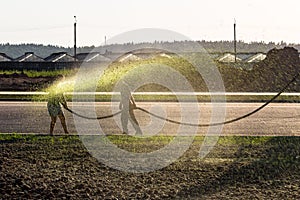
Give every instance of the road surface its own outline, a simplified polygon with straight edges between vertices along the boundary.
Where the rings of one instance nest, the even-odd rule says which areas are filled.
[[[257,113],[245,119],[226,125],[222,127],[218,126],[221,135],[300,135],[300,103],[272,103]],[[0,133],[22,133],[45,134],[49,133],[50,118],[47,111],[46,102],[2,102],[0,104]],[[137,102],[138,106],[146,109],[173,120],[188,122],[205,123],[210,123],[212,103],[185,103],[182,105],[172,102]],[[114,117],[109,119],[99,120],[87,120],[75,117],[71,113],[64,111],[69,132],[73,134],[84,134],[93,133],[97,134],[100,132],[107,134],[118,134],[122,133],[120,119],[120,115]],[[167,122],[151,118],[147,114],[140,111],[134,111],[145,135],[150,136],[156,134],[174,134],[179,133],[206,135],[208,127],[193,127],[181,126]],[[85,115],[93,116],[95,110],[98,116],[110,114],[118,110],[118,103],[115,103],[112,107],[111,102],[96,103],[94,108],[90,103],[69,103],[70,108]],[[264,103],[227,103],[226,106],[225,120],[229,120],[246,114],[254,110]],[[63,134],[63,130],[59,120],[58,120],[54,130],[55,134]],[[224,120],[221,114],[214,118],[214,122],[219,122]],[[215,134],[219,134],[214,128],[210,133]],[[130,134],[134,134],[134,129],[129,129]],[[188,112],[188,117],[185,113]]]

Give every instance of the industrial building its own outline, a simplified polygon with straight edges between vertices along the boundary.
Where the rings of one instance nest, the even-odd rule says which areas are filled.
[[[105,62],[128,62],[132,61],[141,60],[157,56],[165,57],[169,58],[173,56],[173,53],[163,52],[138,52],[129,52],[124,54],[120,53],[108,53],[102,54],[98,52],[82,53],[77,54],[76,58],[66,52],[59,52],[53,53],[46,58],[42,58],[34,54],[34,52],[26,52],[22,55],[14,59],[8,56],[4,53],[0,53],[0,70],[36,70],[40,71],[45,70],[49,70],[68,69],[80,66],[81,63],[86,62],[94,63]],[[240,53],[236,55],[232,53],[214,53],[210,54],[212,59],[217,62],[224,63],[231,63],[235,62],[242,63],[254,63],[259,62],[265,59],[266,55],[263,53]]]

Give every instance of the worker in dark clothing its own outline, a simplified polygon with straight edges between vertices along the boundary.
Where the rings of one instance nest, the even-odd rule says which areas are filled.
[[[65,117],[61,108],[61,104],[64,108],[67,108],[67,103],[63,94],[64,93],[59,93],[51,92],[49,94],[47,106],[49,114],[51,118],[50,129],[50,135],[54,135],[53,134],[54,127],[56,123],[57,118],[58,116],[60,120],[65,133],[67,134],[69,133],[67,129],[65,118]]]
[[[136,104],[134,99],[132,95],[129,87],[127,83],[123,81],[122,83],[121,92],[121,100],[119,106],[119,107],[122,111],[121,116],[121,121],[123,130],[123,134],[128,134],[128,120],[130,121],[134,128],[136,132],[135,134],[138,135],[142,135],[142,131],[137,120],[136,119],[133,110],[136,109]]]

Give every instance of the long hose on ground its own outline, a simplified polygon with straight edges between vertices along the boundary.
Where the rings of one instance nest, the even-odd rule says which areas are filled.
[[[215,123],[199,124],[195,124],[191,123],[181,122],[169,119],[150,112],[142,108],[138,107],[134,108],[148,114],[159,119],[164,120],[171,123],[189,126],[205,127],[212,126],[216,126],[228,124],[235,122],[248,117],[258,112],[272,102],[277,98],[299,77],[300,73],[298,73],[295,77],[288,82],[278,93],[265,103],[261,106],[251,112],[244,115],[227,121]],[[97,120],[109,118],[113,117],[121,113],[123,111],[119,111],[110,115],[103,116],[97,117],[90,117],[79,114],[73,111],[67,107],[65,107],[65,109],[73,114],[86,119]]]
[[[98,120],[102,119],[111,118],[121,113],[123,111],[119,111],[110,115],[103,116],[97,117],[90,117],[79,114],[75,112],[67,107],[64,107],[66,110],[75,115],[82,118],[94,120]]]

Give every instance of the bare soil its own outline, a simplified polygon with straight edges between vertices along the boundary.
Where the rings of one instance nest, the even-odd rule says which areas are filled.
[[[0,74],[0,91],[37,91],[45,88],[52,84],[56,79],[57,81],[57,77],[29,77],[25,74],[12,74],[8,75],[4,74]]]
[[[12,139],[5,139],[0,141],[1,150],[0,159],[0,199],[7,199],[142,199],[300,199],[300,193],[300,137],[271,137],[264,143],[255,143],[255,137],[230,137],[236,142],[219,143],[209,155],[203,160],[197,157],[201,143],[195,142],[190,148],[179,160],[167,167],[154,172],[139,174],[122,172],[109,168],[98,161],[89,154],[77,136],[32,136]],[[146,151],[157,147],[148,144],[140,148]],[[130,144],[126,144],[126,149],[130,148]],[[136,144],[131,147],[138,148]]]

